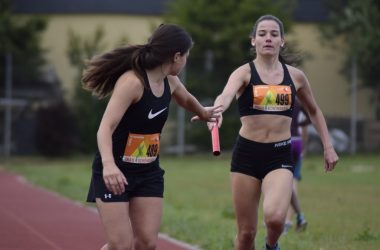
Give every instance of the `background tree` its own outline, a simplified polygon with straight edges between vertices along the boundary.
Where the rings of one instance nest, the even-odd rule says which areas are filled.
[[[16,89],[25,88],[29,88],[32,84],[34,88],[37,88],[47,84],[44,80],[42,71],[45,64],[44,55],[45,50],[41,47],[41,36],[47,25],[47,20],[44,18],[36,16],[27,18],[17,18],[12,14],[9,1],[5,0],[0,0],[0,51],[1,55],[0,66],[0,78],[2,82],[4,78],[5,61],[3,58],[6,53],[11,53],[13,58],[13,85]],[[4,95],[4,89],[0,87],[0,93]]]
[[[59,82],[55,76],[54,71],[49,68],[44,58],[46,50],[42,47],[41,37],[47,26],[48,20],[40,16],[22,17],[17,17],[12,13],[11,2],[6,0],[0,0],[0,82],[4,82],[6,72],[8,72],[6,92],[4,87],[0,88],[0,96],[3,97],[6,93],[6,98],[22,100],[23,106],[16,106],[5,105],[4,109],[0,109],[0,117],[6,119],[0,125],[0,137],[9,137],[4,140],[5,155],[9,156],[11,151],[18,154],[40,153],[50,155],[57,155],[66,153],[72,148],[75,138],[68,136],[62,137],[63,134],[69,134],[71,127],[66,125],[70,124],[69,114],[68,110],[64,108],[66,104],[62,97],[62,93]],[[61,115],[50,117],[45,116],[52,106],[63,108],[59,110],[53,108]],[[54,151],[55,147],[61,149]],[[58,126],[48,126],[53,124]],[[4,58],[8,58],[7,62]]]
[[[250,41],[249,37],[255,21],[261,16],[269,13],[278,17],[283,21],[286,31],[289,32],[291,27],[291,16],[295,1],[288,1],[280,0],[276,1],[256,0],[178,0],[169,2],[169,10],[164,18],[166,22],[172,22],[183,26],[191,35],[195,44],[191,51],[186,70],[186,80],[187,88],[206,105],[210,105],[223,88],[229,76],[235,68],[252,59],[250,52]],[[223,134],[222,147],[231,147],[235,139],[239,124],[237,109],[234,102],[229,110],[224,114],[224,122],[221,130]],[[186,141],[201,146],[208,146],[210,142],[210,137],[204,124],[192,125],[185,123],[193,129],[186,128]]]
[[[370,88],[376,91],[377,103],[377,118],[380,119],[380,41],[380,1],[376,0],[340,0],[338,1],[325,1],[326,6],[329,8],[331,14],[328,22],[321,26],[321,30],[324,37],[330,44],[335,44],[330,41],[337,41],[338,38],[346,42],[347,46],[339,49],[344,49],[345,59],[344,64],[342,68],[342,72],[346,77],[350,78],[352,74],[350,73],[354,61],[357,66],[358,77],[361,81],[361,86]]]
[[[79,150],[85,153],[93,152],[97,147],[96,136],[99,124],[106,105],[106,100],[100,100],[95,97],[89,92],[84,90],[81,83],[82,74],[85,67],[85,62],[90,59],[95,55],[105,50],[105,45],[103,42],[104,34],[104,30],[102,27],[98,27],[92,36],[87,38],[84,38],[77,34],[73,30],[69,30],[68,35],[68,45],[67,54],[71,63],[77,70],[77,75],[74,80],[75,84],[74,96],[72,105],[76,119],[79,131]]]
[[[100,121],[102,117],[109,98],[100,100],[91,94],[91,92],[84,90],[81,83],[82,73],[86,66],[86,61],[91,59],[92,57],[105,51],[106,45],[103,40],[104,40],[105,32],[102,26],[97,27],[92,35],[88,37],[83,37],[72,30],[69,30],[68,35],[68,44],[67,55],[71,64],[77,69],[77,74],[74,80],[75,89],[74,90],[74,96],[72,106],[76,120],[79,133],[79,150],[83,153],[90,153],[97,149],[97,140],[96,136]],[[129,43],[128,36],[122,34],[116,45],[118,47]]]

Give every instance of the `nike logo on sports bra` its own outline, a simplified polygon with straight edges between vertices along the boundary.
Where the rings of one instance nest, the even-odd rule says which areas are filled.
[[[157,112],[153,113],[152,112],[152,108],[150,111],[148,115],[148,119],[153,119],[154,118],[163,112],[168,108],[166,106],[165,108]]]

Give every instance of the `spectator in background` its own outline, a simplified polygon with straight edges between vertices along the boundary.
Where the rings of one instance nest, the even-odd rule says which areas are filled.
[[[292,121],[291,126],[291,142],[292,156],[294,164],[293,183],[291,200],[287,215],[286,221],[284,227],[284,233],[287,233],[292,226],[293,225],[292,220],[293,213],[297,214],[296,215],[296,231],[299,232],[305,230],[307,226],[307,222],[301,210],[298,193],[297,187],[297,183],[301,180],[301,173],[302,161],[304,156],[306,152],[306,147],[308,134],[307,131],[307,127],[311,122],[307,115],[296,99],[293,109]]]

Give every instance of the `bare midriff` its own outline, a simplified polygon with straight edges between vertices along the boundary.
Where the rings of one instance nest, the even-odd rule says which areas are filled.
[[[245,138],[253,141],[265,143],[276,142],[288,139],[291,137],[290,130],[291,121],[291,117],[279,115],[269,115],[266,114],[262,115],[254,115],[244,116],[240,118],[242,125],[239,132],[240,135]]]

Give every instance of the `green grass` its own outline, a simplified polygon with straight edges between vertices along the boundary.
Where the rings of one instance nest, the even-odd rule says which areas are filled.
[[[321,156],[309,156],[305,159],[302,173],[303,179],[299,186],[299,193],[303,210],[309,223],[308,229],[302,233],[291,231],[280,239],[281,248],[288,250],[319,250],[340,249],[344,250],[369,249],[380,249],[380,158],[377,154],[349,156],[343,155],[335,171],[331,173],[324,173],[323,168],[323,161]],[[231,200],[229,181],[229,168],[230,154],[224,152],[221,157],[214,157],[210,155],[187,156],[180,158],[163,155],[161,159],[161,166],[166,170],[165,177],[165,194],[164,213],[161,231],[173,237],[198,246],[206,250],[228,250],[233,248],[233,241],[235,234],[235,223]],[[57,192],[71,199],[83,202],[86,196],[90,178],[91,158],[84,157],[80,158],[48,160],[39,158],[18,158],[9,163],[7,168],[23,175],[31,182]],[[256,248],[261,249],[264,243],[265,233],[260,210],[259,230],[256,239]]]

